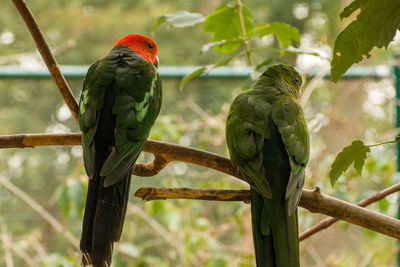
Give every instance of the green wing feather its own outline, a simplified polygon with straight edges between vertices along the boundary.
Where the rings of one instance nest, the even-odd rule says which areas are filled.
[[[92,178],[94,174],[94,148],[93,139],[96,132],[97,124],[100,110],[103,104],[105,92],[113,80],[112,69],[113,62],[105,59],[95,62],[89,69],[85,78],[85,79],[79,105],[79,125],[82,132],[82,142],[84,162],[86,171],[89,177]],[[105,75],[101,75],[100,72],[104,72]],[[109,70],[108,74],[104,71]]]
[[[277,126],[282,138],[284,144],[290,157],[291,169],[291,174],[286,191],[286,197],[289,201],[289,214],[291,215],[296,210],[304,180],[304,170],[309,158],[309,139],[302,109],[297,101],[292,97],[286,95],[271,87],[271,90],[264,89],[262,90],[253,89],[238,96],[232,103],[228,116],[226,127],[226,136],[232,162],[234,166],[239,166],[242,173],[256,184],[256,189],[265,197],[271,198],[270,186],[266,180],[265,175],[265,171],[262,165],[262,151],[263,139],[269,139],[270,136],[268,124],[268,117],[271,115],[274,122]]]
[[[257,266],[294,266],[300,266],[297,218],[296,210],[304,182],[304,170],[309,158],[309,143],[308,134],[302,110],[298,102],[299,91],[301,83],[301,76],[291,67],[281,64],[269,67],[259,78],[250,90],[237,96],[231,106],[228,116],[226,127],[227,142],[233,166],[239,166],[241,173],[251,181],[252,206],[251,206],[253,233]]]
[[[226,126],[226,136],[232,162],[234,166],[240,166],[240,171],[251,181],[255,184],[256,190],[266,197],[271,198],[272,196],[271,187],[265,177],[265,171],[263,165],[262,150],[264,138],[268,139],[270,136],[268,125],[268,118],[271,112],[272,107],[268,100],[268,95],[262,94],[254,89],[238,96],[232,103],[228,116]]]
[[[272,110],[272,117],[274,122],[277,126],[290,159],[291,172],[286,191],[285,197],[289,200],[288,205],[288,209],[289,215],[292,215],[295,211],[299,202],[305,178],[305,167],[309,159],[309,147],[310,147],[308,131],[306,125],[302,109],[298,101],[291,97],[283,95],[274,103]]]
[[[94,150],[93,138],[96,132],[99,112],[104,102],[104,96],[108,88],[114,89],[115,97],[112,112],[116,117],[115,145],[112,149],[101,170],[100,175],[105,177],[104,186],[109,186],[114,184],[124,177],[127,169],[132,167],[144,145],[161,107],[161,81],[157,70],[154,65],[144,59],[135,52],[123,46],[116,46],[106,57],[91,66],[85,79],[80,101],[79,122],[82,133],[82,140],[84,155],[85,167],[89,177],[93,177],[94,167]]]

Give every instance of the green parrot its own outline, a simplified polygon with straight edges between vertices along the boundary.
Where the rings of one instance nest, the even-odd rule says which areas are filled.
[[[81,235],[80,248],[83,254],[82,259],[83,266],[103,267],[111,264],[113,244],[120,239],[127,207],[132,167],[139,155],[149,135],[150,130],[160,111],[162,100],[161,81],[157,70],[158,64],[158,48],[155,42],[147,37],[131,33],[117,42],[107,56],[91,65],[85,77],[79,107],[79,125],[82,132],[82,141],[84,164],[89,179],[89,183]]]
[[[250,90],[238,95],[231,104],[226,123],[226,137],[230,155],[233,166],[237,166],[242,174],[251,182],[251,208],[253,237],[257,267],[294,267],[300,265],[299,250],[297,207],[300,199],[305,177],[305,167],[309,159],[309,136],[302,109],[299,103],[300,88],[302,81],[300,74],[292,67],[282,64],[269,66],[252,86]]]

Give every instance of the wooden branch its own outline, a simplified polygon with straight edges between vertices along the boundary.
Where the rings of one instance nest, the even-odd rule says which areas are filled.
[[[42,146],[54,146],[59,145],[64,146],[77,145],[81,145],[81,133],[76,133],[56,134],[38,133],[40,134],[25,134],[3,135],[0,136],[0,148],[20,148]]]
[[[199,165],[216,170],[235,177],[247,182],[245,178],[241,176],[237,169],[232,166],[229,159],[215,154],[200,150],[163,142],[148,140],[145,145],[143,151],[155,154],[155,158],[151,163],[138,164],[134,166],[133,170],[135,175],[148,177],[156,174],[167,165],[170,161],[181,161]],[[8,135],[0,136],[0,148],[17,148],[56,145],[81,145],[81,137],[80,133],[71,133],[69,134],[30,134]],[[212,191],[204,190],[197,194],[197,197],[191,197],[191,199],[197,199],[202,197],[200,193],[207,194],[202,199],[213,200],[217,200],[218,196],[213,197],[213,195],[223,194],[225,201],[236,200],[249,201],[243,196],[230,195],[221,191]],[[381,191],[369,198],[358,204],[363,205],[367,205],[384,197],[392,193],[400,190],[400,184]],[[301,240],[331,225],[338,220],[331,218],[323,221],[299,236]],[[170,191],[163,191],[164,194],[168,193],[173,194],[178,193],[174,198],[181,198],[180,194],[171,189],[165,189]],[[153,190],[145,189],[141,189],[147,191],[137,192],[141,198],[145,193],[154,194]],[[304,189],[303,192],[302,201],[306,194]],[[159,195],[163,200],[167,195]],[[148,201],[152,197],[148,196]],[[325,208],[330,209],[329,205]],[[327,211],[325,214],[330,215]]]
[[[228,158],[209,152],[197,149],[168,143],[160,141],[148,140],[144,146],[143,151],[151,153],[155,155],[155,159],[151,163],[137,164],[133,167],[133,174],[146,177],[155,175],[165,167],[169,163],[173,161],[179,161],[198,165],[216,170],[229,175],[233,176],[246,182],[252,184],[243,177],[236,168],[234,168]],[[6,135],[0,136],[0,148],[18,148],[42,146],[63,145],[81,145],[81,133],[66,133],[64,134],[26,134]]]
[[[54,57],[31,11],[24,0],[12,0],[28,28],[37,47],[58,88],[67,105],[70,110],[76,121],[78,121],[78,105],[69,86],[64,77],[55,58]]]
[[[159,188],[145,187],[143,188],[139,188],[134,194],[135,197],[138,197],[145,201],[159,200],[172,199],[194,199],[201,200],[224,201],[241,201],[246,203],[250,203],[250,190],[232,190],[210,189],[203,189],[181,188]]]
[[[319,187],[314,190],[303,189],[303,193],[299,205],[314,213],[319,213],[331,216],[385,235],[400,239],[400,221],[398,220],[358,206],[326,195],[321,193]],[[140,188],[134,195],[140,197],[145,201],[159,199],[198,199],[224,201],[229,200],[234,200],[237,196],[239,201],[250,202],[250,194],[249,190],[214,190],[179,188]]]
[[[384,189],[365,199],[357,203],[357,205],[361,207],[365,207],[384,198],[389,195],[394,193],[400,191],[400,183],[394,185]],[[340,220],[336,218],[326,218],[310,228],[305,231],[299,235],[299,240],[301,241],[305,239],[322,230],[327,228],[336,222]]]

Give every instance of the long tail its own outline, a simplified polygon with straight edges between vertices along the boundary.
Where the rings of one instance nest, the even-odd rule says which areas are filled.
[[[127,206],[129,194],[129,190],[131,179],[131,171],[130,169],[125,178],[116,184],[108,187],[103,187],[103,183],[104,177],[100,177],[97,170],[94,177],[90,179],[89,184],[82,229],[80,247],[83,253],[82,262],[84,266],[103,267],[110,266],[112,257],[113,243],[119,240],[122,232]]]
[[[281,204],[279,208],[272,208],[278,205],[271,205],[273,200],[264,198],[252,188],[251,191],[252,198],[251,203],[251,208],[253,235],[257,267],[300,267],[299,248],[297,211],[292,216],[288,216],[287,205],[284,198],[281,199]]]

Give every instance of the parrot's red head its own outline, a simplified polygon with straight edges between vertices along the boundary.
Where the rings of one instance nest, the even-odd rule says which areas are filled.
[[[125,46],[137,52],[138,53],[145,59],[151,63],[158,67],[159,63],[158,57],[157,56],[158,52],[158,48],[156,43],[151,39],[145,36],[137,34],[130,34],[117,41],[117,43],[113,46],[121,45]]]

